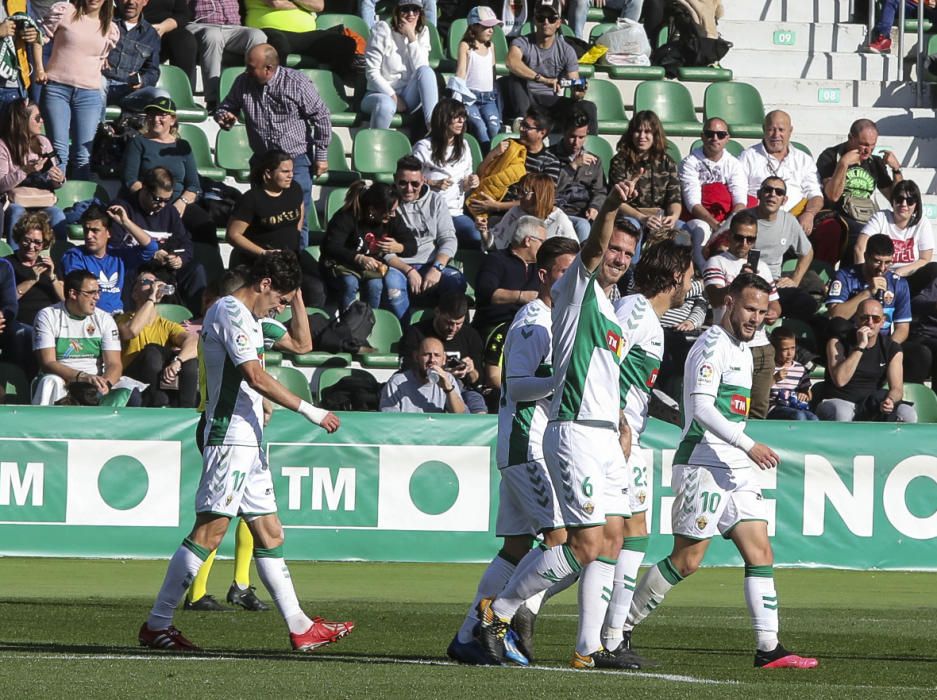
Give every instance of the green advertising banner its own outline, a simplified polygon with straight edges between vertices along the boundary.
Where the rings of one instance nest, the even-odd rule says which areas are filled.
[[[290,412],[278,410],[266,434],[266,451],[287,536],[287,557],[298,560],[487,561],[500,546],[494,534],[499,478],[494,463],[495,417],[358,414],[342,414],[342,428],[331,436]],[[0,551],[5,555],[100,557],[169,557],[192,525],[194,496],[202,461],[193,441],[197,414],[183,410],[5,407],[0,432]],[[937,456],[933,456],[937,427],[925,425],[894,425],[762,422],[750,424],[749,434],[777,450],[783,459],[779,469],[759,473],[778,565],[937,570]],[[671,467],[679,432],[676,427],[652,421],[644,441],[652,471],[649,518],[652,534],[649,561],[662,557],[670,550]],[[715,541],[707,558],[707,565],[736,565],[740,560],[730,543]],[[230,555],[233,537],[229,536],[220,553]]]

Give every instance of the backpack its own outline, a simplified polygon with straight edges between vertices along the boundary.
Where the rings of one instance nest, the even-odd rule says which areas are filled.
[[[127,144],[134,138],[138,137],[143,126],[144,115],[136,114],[124,114],[119,118],[111,122],[103,122],[99,124],[92,144],[91,153],[92,170],[102,178],[111,179],[119,177],[125,149]]]
[[[732,47],[731,43],[721,38],[713,38],[706,36],[701,26],[695,20],[687,8],[678,3],[671,3],[668,7],[670,29],[668,42],[655,49],[651,56],[651,64],[664,67],[668,78],[677,78],[677,67],[709,66],[716,63],[724,57]]]
[[[335,353],[339,352],[355,354],[361,352],[363,348],[370,348],[368,338],[375,324],[374,310],[364,301],[355,301],[336,318],[328,319],[320,315],[310,316],[310,328],[316,350]]]
[[[322,390],[321,395],[321,407],[331,411],[377,411],[379,407],[381,385],[374,376],[369,373],[355,371],[351,375],[344,377],[334,384]]]

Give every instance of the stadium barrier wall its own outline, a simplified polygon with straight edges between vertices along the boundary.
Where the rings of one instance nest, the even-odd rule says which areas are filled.
[[[495,416],[449,416],[342,414],[342,428],[331,436],[290,412],[277,411],[266,433],[266,450],[287,535],[286,554],[292,560],[360,560],[466,562],[487,560],[499,549],[494,533],[499,478],[494,462]],[[145,558],[169,557],[190,528],[201,460],[194,443],[196,412],[183,410],[5,407],[0,426],[0,550],[4,555]],[[748,433],[776,449],[783,458],[779,470],[759,471],[778,565],[898,569],[937,569],[937,427],[924,425],[783,423],[770,421],[750,424]],[[651,471],[649,561],[663,557],[670,549],[671,467],[679,429],[652,420],[645,437]],[[736,565],[741,562],[730,543],[718,539],[707,556],[706,565]],[[233,535],[228,536],[220,554],[231,555]]]

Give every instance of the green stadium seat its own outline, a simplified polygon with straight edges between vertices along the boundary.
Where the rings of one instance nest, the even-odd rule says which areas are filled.
[[[266,350],[265,348],[263,355],[263,364],[265,368],[282,365],[283,355],[281,352],[273,350]]]
[[[611,22],[600,22],[592,27],[589,33],[589,44],[595,44],[596,40],[606,32],[617,27],[617,23]]]
[[[681,82],[705,82],[709,83],[725,81],[731,81],[733,77],[733,72],[729,69],[712,66],[696,67],[682,66],[677,68],[677,79]]]
[[[315,178],[315,184],[321,186],[347,185],[361,178],[360,173],[351,169],[341,139],[334,133],[328,147],[327,159],[328,163],[328,172],[323,176]]]
[[[160,317],[180,324],[192,318],[192,314],[190,310],[184,306],[170,303],[160,303],[156,305],[156,312]]]
[[[937,53],[937,35],[929,36],[926,49],[926,55],[930,56]],[[922,80],[926,82],[937,82],[937,76],[929,71],[925,67]]]
[[[351,364],[353,360],[352,355],[345,353],[334,353],[319,351],[313,351],[300,355],[288,355],[292,364],[298,367],[345,367]]]
[[[765,109],[760,95],[755,87],[746,83],[730,81],[710,84],[704,93],[704,118],[719,117],[729,125],[730,132],[734,138],[761,138],[763,134],[762,124],[765,116]]]
[[[368,342],[371,347],[375,348],[375,352],[358,354],[358,359],[363,367],[390,369],[398,369],[400,362],[398,347],[403,334],[399,320],[393,313],[384,309],[374,309],[375,324],[368,338]]]
[[[485,256],[485,254],[478,250],[459,249],[450,264],[461,271],[467,284],[466,294],[474,299],[474,286],[476,282],[478,273]]]
[[[226,97],[229,92],[234,81],[238,75],[244,72],[244,68],[237,66],[231,66],[223,69],[220,78],[219,91],[219,95],[222,100]]]
[[[187,76],[183,70],[173,65],[165,64],[159,66],[160,74],[156,87],[164,89],[168,91],[176,105],[177,111],[177,117],[180,122],[203,122],[208,116],[206,109],[196,103],[193,96],[192,87]]]
[[[5,257],[10,255],[14,252],[11,246],[4,240],[0,240],[0,257]]]
[[[1,403],[10,404],[27,405],[31,403],[31,399],[29,383],[28,379],[23,369],[16,364],[5,362],[0,362],[0,388],[2,388],[5,394]]]
[[[810,149],[805,145],[801,143],[790,141],[790,145],[812,157],[812,153]]]
[[[266,368],[268,373],[291,392],[307,402],[312,403],[312,395],[309,383],[306,377],[301,371],[291,367],[281,366],[272,366]],[[274,409],[278,409],[283,408],[275,402]]]
[[[601,159],[606,178],[608,174],[610,162],[615,152],[613,146],[602,137],[595,135],[587,135],[584,146],[586,150],[596,155]]]
[[[336,188],[331,191],[328,196],[326,201],[325,216],[326,226],[336,213],[343,207],[348,188]]]
[[[674,142],[667,138],[666,147],[666,153],[673,159],[675,163],[679,164],[682,160],[683,156],[680,152],[679,148]]]
[[[352,156],[353,168],[358,171],[364,176],[379,182],[392,183],[397,161],[400,157],[410,154],[411,148],[408,138],[402,132],[389,129],[372,129],[359,130],[355,136]]]
[[[56,206],[63,210],[72,206],[76,203],[94,198],[99,199],[106,204],[109,200],[106,190],[97,183],[90,181],[68,179],[62,186],[55,190],[56,198],[57,202]]]
[[[588,99],[595,103],[598,115],[598,133],[622,134],[627,131],[629,121],[625,112],[621,95],[616,85],[609,81],[601,79],[594,79],[589,82],[589,88],[587,94]]]
[[[319,14],[316,19],[316,26],[317,30],[324,30],[332,27],[341,25],[359,34],[366,40],[369,38],[369,28],[361,17],[351,14],[330,13],[326,14]]]
[[[913,403],[920,423],[937,423],[937,396],[931,388],[923,384],[909,383],[904,383],[904,400]]]
[[[126,407],[132,393],[131,389],[123,388],[109,390],[108,394],[101,397],[99,404],[101,406],[114,407]]]
[[[472,155],[472,159],[473,171],[477,172],[479,166],[483,158],[483,157],[480,145],[477,139],[470,133],[464,133],[464,139]]]
[[[670,136],[697,136],[701,133],[702,125],[697,119],[691,94],[687,88],[680,83],[671,81],[644,81],[636,87],[634,99],[634,113],[646,110],[654,111],[662,123],[665,133]]]
[[[111,121],[117,120],[120,116],[122,112],[121,107],[114,105],[108,105],[105,109],[105,119]]]
[[[343,378],[350,376],[366,374],[371,374],[367,370],[356,368],[329,367],[318,373],[316,392],[317,403],[321,405],[323,398],[323,392],[330,387],[335,385]]]
[[[739,157],[745,147],[740,143],[730,139],[726,145],[725,150],[734,156]],[[690,150],[688,153],[698,148],[701,148],[703,144],[701,139],[697,139],[691,146]]]
[[[249,161],[253,154],[248,141],[246,127],[242,124],[237,124],[229,130],[219,130],[216,137],[215,156],[217,165],[224,170],[239,183],[248,183],[250,179]]]
[[[190,144],[195,158],[199,175],[210,179],[223,180],[226,174],[224,170],[215,165],[206,134],[201,128],[194,124],[181,123],[179,127],[179,135]]]
[[[490,149],[494,149],[499,143],[505,139],[517,138],[517,134],[511,133],[506,133],[502,132],[495,135],[491,140]]]
[[[350,100],[347,96],[344,86],[336,75],[328,70],[313,68],[305,68],[301,71],[309,77],[329,111],[332,126],[345,126],[350,127],[354,125],[358,118]],[[337,140],[334,136],[333,141]]]
[[[597,69],[602,71],[615,80],[642,81],[655,81],[664,80],[666,74],[665,69],[659,66],[615,66],[605,63],[601,58],[596,65]]]
[[[430,47],[428,62],[431,68],[438,71],[440,68],[440,64],[443,63],[443,69],[454,69],[454,62],[451,66],[444,55],[442,41],[438,30],[436,26],[430,23],[426,23],[426,27],[429,33]]]

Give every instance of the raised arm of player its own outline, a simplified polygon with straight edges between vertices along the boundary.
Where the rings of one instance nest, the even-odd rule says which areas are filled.
[[[614,228],[614,223],[620,206],[634,193],[636,179],[619,183],[614,185],[592,224],[589,236],[583,244],[580,253],[582,264],[588,271],[593,272],[601,262],[608,247]]]

